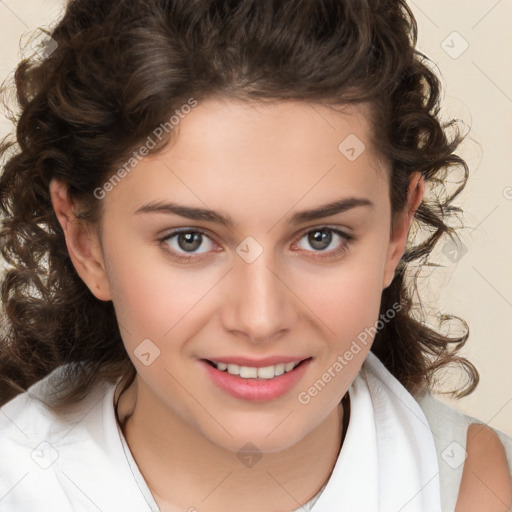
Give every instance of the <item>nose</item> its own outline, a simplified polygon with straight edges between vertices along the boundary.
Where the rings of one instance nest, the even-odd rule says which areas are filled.
[[[298,317],[296,305],[297,299],[282,273],[272,263],[265,252],[251,264],[239,259],[230,275],[229,287],[221,316],[224,328],[239,336],[244,336],[248,341],[259,344],[272,342],[285,333],[291,330]]]

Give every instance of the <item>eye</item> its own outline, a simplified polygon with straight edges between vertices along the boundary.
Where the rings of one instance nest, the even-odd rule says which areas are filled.
[[[171,257],[177,261],[188,261],[201,259],[200,255],[213,251],[217,251],[218,247],[206,233],[198,229],[184,228],[186,229],[176,230],[159,239],[163,248]],[[356,238],[338,229],[323,226],[318,228],[312,229],[307,232],[302,236],[297,244],[299,248],[311,253],[313,258],[319,257],[322,258],[339,256],[348,250],[349,244]],[[312,251],[305,247],[300,243],[304,240],[314,250]]]
[[[204,232],[196,229],[185,229],[173,232],[160,239],[165,250],[171,254],[173,258],[180,261],[185,260],[190,261],[194,256],[194,255],[206,253],[214,249],[216,245]],[[202,246],[202,250],[197,250],[201,248]]]
[[[314,254],[313,257],[332,257],[344,253],[348,248],[354,237],[338,229],[327,227],[321,227],[310,230],[302,236],[298,243],[299,248],[303,249],[309,252],[318,253],[326,253],[324,254]],[[314,249],[311,251],[304,245],[308,245]],[[301,246],[303,239],[306,243]]]

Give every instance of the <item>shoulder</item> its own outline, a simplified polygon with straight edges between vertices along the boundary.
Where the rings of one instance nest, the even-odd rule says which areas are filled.
[[[509,512],[512,508],[512,438],[500,431],[485,425],[482,421],[461,412],[433,397],[430,393],[415,397],[422,408],[430,425],[435,441],[439,464],[443,510],[470,512],[484,510]]]
[[[72,509],[68,500],[77,491],[70,479],[81,471],[79,465],[93,458],[101,464],[102,458],[100,449],[105,438],[104,403],[100,398],[105,397],[105,386],[97,386],[91,395],[63,414],[56,415],[45,403],[49,391],[61,376],[62,366],[32,386],[25,392],[16,396],[0,408],[0,495],[3,511],[32,510],[45,511],[50,509],[50,503],[41,503],[41,495],[51,493],[53,510],[60,509]]]
[[[35,435],[48,438],[56,429],[61,424],[45,404],[46,393],[54,378],[59,377],[63,368],[59,368],[32,386],[26,391],[16,396],[0,408],[0,430],[2,434],[0,441],[1,449],[21,451],[25,449],[33,449],[32,440]]]
[[[497,432],[485,425],[473,423],[468,426],[466,447],[467,457],[464,466],[458,498],[456,511],[475,512],[482,510],[490,511],[509,511],[512,506],[512,485],[506,449]]]
[[[51,471],[46,471],[53,463],[58,456],[58,451],[54,447],[54,438],[62,434],[65,426],[55,418],[47,407],[40,400],[42,392],[51,379],[47,377],[32,386],[25,392],[16,396],[0,408],[0,451],[1,455],[0,474],[0,496],[2,496],[2,506],[7,510],[12,510],[16,507],[24,507],[28,510],[35,505],[30,500],[25,486],[32,486],[34,482],[51,489]]]
[[[35,512],[52,512],[59,510],[87,511],[92,510],[122,510],[126,512],[139,512],[147,509],[148,504],[135,479],[124,450],[115,416],[113,399],[116,385],[102,380],[92,387],[84,399],[71,406],[63,413],[56,414],[44,404],[55,387],[62,382],[59,371],[36,384],[4,405],[0,410],[0,499],[2,512],[30,511]]]
[[[26,391],[16,396],[0,408],[0,447],[3,455],[9,455],[9,464],[14,464],[18,461],[26,462],[27,456],[37,462],[38,446],[39,450],[52,444],[58,444],[62,437],[76,422],[90,405],[91,397],[87,397],[84,401],[71,407],[64,413],[56,414],[47,405],[51,398],[51,392],[61,380],[66,369],[65,366],[61,366],[33,385]],[[5,464],[0,469],[2,476],[5,469]],[[95,395],[101,390],[95,388]],[[19,455],[15,459],[14,455]]]
[[[16,396],[0,408],[0,427],[3,434],[2,440],[20,439],[21,445],[35,432],[40,436],[51,437],[58,435],[57,430],[67,427],[77,419],[94,397],[104,393],[104,389],[98,385],[93,388],[91,394],[82,401],[67,408],[66,412],[56,413],[48,406],[53,397],[53,391],[65,384],[69,368],[65,365],[59,367],[42,379],[34,384],[26,391]]]

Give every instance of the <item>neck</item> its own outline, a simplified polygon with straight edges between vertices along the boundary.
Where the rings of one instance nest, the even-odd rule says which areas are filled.
[[[119,422],[131,452],[155,500],[162,510],[194,510],[193,505],[210,512],[224,511],[228,502],[233,509],[249,512],[264,510],[293,510],[308,502],[327,482],[337,460],[348,422],[349,410],[348,393],[340,404],[312,431],[290,448],[279,452],[266,453],[255,464],[250,458],[243,464],[237,454],[213,443],[180,417],[158,409],[137,378],[119,399],[117,407]]]

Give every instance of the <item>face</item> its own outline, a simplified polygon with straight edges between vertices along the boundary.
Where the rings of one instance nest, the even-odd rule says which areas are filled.
[[[263,453],[289,448],[320,425],[336,408],[363,363],[373,338],[367,334],[377,321],[382,290],[390,283],[404,247],[411,218],[408,214],[392,233],[388,171],[371,147],[369,122],[363,106],[340,112],[324,106],[298,102],[266,104],[212,99],[200,103],[180,120],[175,141],[161,153],[146,157],[102,198],[101,243],[95,267],[75,253],[74,260],[89,288],[100,298],[113,300],[125,347],[138,372],[139,394],[156,421],[181,421],[218,446],[235,451],[250,440]],[[243,365],[241,377],[214,367],[206,361]],[[287,374],[267,378],[282,371],[284,362],[302,362]]]

